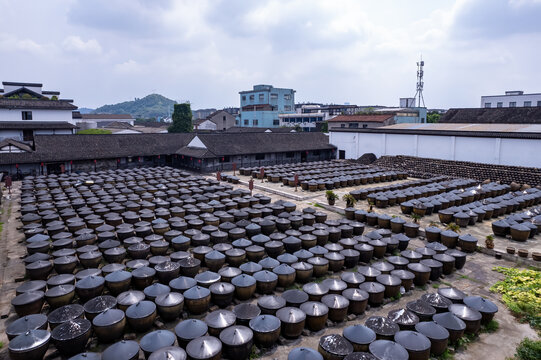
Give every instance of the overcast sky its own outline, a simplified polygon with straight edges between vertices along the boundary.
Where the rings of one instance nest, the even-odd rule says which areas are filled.
[[[78,107],[96,107],[157,93],[179,101],[190,101],[193,108],[239,106],[239,92],[261,83],[296,89],[296,102],[348,103],[363,105],[374,104],[396,106],[400,97],[412,97],[415,93],[416,63],[421,55],[425,61],[425,101],[428,108],[479,107],[481,95],[499,94],[507,90],[541,91],[541,0],[409,0],[321,0],[256,1],[252,0],[52,0],[42,1],[0,0],[0,81],[42,82],[45,90],[59,90],[62,97],[74,99]]]

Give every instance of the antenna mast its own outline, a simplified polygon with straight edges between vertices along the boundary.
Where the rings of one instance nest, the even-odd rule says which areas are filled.
[[[423,82],[424,69],[423,71],[424,66],[424,62],[422,59],[422,55],[420,61],[417,62],[417,77],[416,92],[414,98],[414,105],[416,101],[418,103],[418,107],[421,107],[421,101],[424,108],[425,106],[426,108],[423,95],[424,80]]]

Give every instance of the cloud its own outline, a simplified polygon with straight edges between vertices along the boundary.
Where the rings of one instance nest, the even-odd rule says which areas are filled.
[[[90,39],[86,42],[78,36],[72,36],[74,35],[66,37],[62,43],[63,48],[68,51],[71,52],[89,54],[99,54],[103,51],[98,41],[94,39]]]

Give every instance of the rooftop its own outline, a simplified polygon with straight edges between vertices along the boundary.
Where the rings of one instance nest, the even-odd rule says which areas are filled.
[[[390,114],[360,114],[358,115],[339,115],[327,121],[332,122],[373,122],[382,123],[394,116]]]
[[[500,108],[454,108],[450,109],[443,115],[439,121],[439,123],[476,123],[509,124],[541,124],[541,107],[505,107]]]

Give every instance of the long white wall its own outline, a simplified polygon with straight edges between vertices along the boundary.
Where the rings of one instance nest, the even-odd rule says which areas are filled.
[[[466,161],[493,164],[534,167],[541,167],[541,140],[502,138],[489,138],[473,137],[420,135],[377,133],[338,132],[330,131],[330,143],[339,149],[345,151],[346,159],[356,159],[366,153],[373,153],[378,157],[385,155],[404,155],[447,160]]]
[[[28,121],[58,121],[69,122],[75,125],[75,122],[72,118],[72,110],[56,110],[34,109],[0,109],[0,121],[22,121],[22,111],[32,111],[32,120],[25,120]]]

